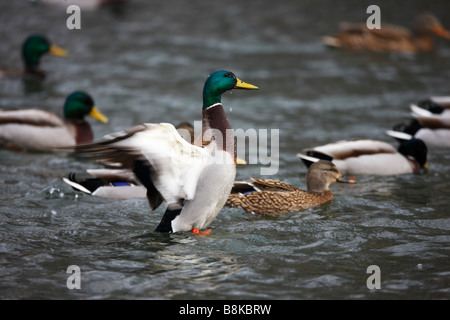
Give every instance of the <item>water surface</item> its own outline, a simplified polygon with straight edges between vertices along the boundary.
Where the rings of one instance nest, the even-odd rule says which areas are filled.
[[[212,225],[213,231],[209,237],[199,238],[186,233],[166,235],[153,232],[163,213],[163,207],[150,214],[146,199],[111,201],[78,194],[60,180],[71,171],[82,171],[97,165],[70,155],[0,151],[0,298],[8,299],[450,299],[449,237],[450,150],[435,150],[429,152],[429,171],[423,174],[392,177],[360,176],[356,185],[333,185],[334,202],[303,212],[292,212],[279,218],[260,218],[245,214],[238,208],[224,208]],[[131,0],[123,6],[82,12],[82,30],[67,30],[65,7],[53,8],[21,1],[4,1],[0,3],[1,66],[20,68],[20,44],[30,32],[41,32],[71,53],[66,59],[47,56],[42,59],[42,67],[49,74],[41,85],[24,83],[20,78],[0,78],[0,108],[7,109],[36,107],[60,114],[65,96],[75,90],[86,90],[93,96],[99,109],[111,119],[107,125],[91,122],[97,137],[144,122],[177,122],[200,120],[201,92],[206,75],[217,69],[229,69],[244,81],[260,86],[260,91],[238,91],[222,96],[232,128],[279,129],[279,170],[275,177],[303,188],[306,169],[295,155],[303,148],[349,138],[371,138],[396,143],[383,133],[397,122],[409,119],[409,104],[432,95],[449,95],[450,63],[450,42],[438,39],[436,53],[419,55],[391,54],[355,54],[327,49],[320,41],[321,36],[334,33],[340,21],[365,21],[368,1],[280,1],[275,7],[272,1],[243,2],[231,0],[221,5],[211,1],[147,1]],[[418,1],[378,1],[384,21],[410,26],[415,15],[422,10],[434,11],[449,29],[449,1]],[[381,270],[381,290],[368,290],[366,268],[377,264]],[[81,290],[69,290],[66,284],[70,264],[81,267]],[[260,175],[260,164],[238,168],[237,180]]]

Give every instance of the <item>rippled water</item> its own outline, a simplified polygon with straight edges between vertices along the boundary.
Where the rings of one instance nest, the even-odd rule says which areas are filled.
[[[145,199],[111,201],[78,194],[60,180],[71,171],[81,171],[96,165],[70,155],[0,151],[0,297],[6,299],[378,299],[450,299],[450,276],[449,249],[450,232],[449,201],[450,150],[430,150],[429,159],[430,170],[424,174],[393,177],[360,176],[356,185],[332,185],[336,199],[326,205],[303,212],[293,212],[279,218],[260,218],[247,215],[237,208],[224,208],[212,225],[213,233],[203,239],[186,233],[166,235],[152,232],[163,213],[163,207],[151,214]],[[244,2],[231,0],[221,4],[211,1],[131,1],[122,6],[92,11],[82,10],[82,30],[67,30],[65,7],[51,8],[22,1],[0,2],[1,65],[21,68],[19,48],[27,34],[39,31],[70,51],[69,58],[43,57],[42,66],[49,74],[41,86],[28,86],[19,78],[0,78],[0,105],[2,109],[37,107],[60,114],[65,95],[75,90],[86,90],[93,96],[99,109],[111,119],[109,124],[92,123],[96,137],[143,122],[173,122],[200,120],[202,82],[215,69],[230,69],[244,81],[260,86],[259,92],[236,91],[222,98],[233,128],[280,129],[279,170],[275,177],[304,188],[305,168],[295,155],[303,148],[341,139],[361,137],[396,142],[383,134],[395,124],[409,118],[409,104],[432,95],[449,95],[450,63],[450,43],[438,39],[436,53],[421,55],[387,54],[353,54],[327,49],[320,42],[321,36],[333,33],[340,21],[365,21],[368,1],[279,1],[275,7],[271,1]],[[448,29],[449,1],[421,1],[378,1],[382,11],[382,20],[407,26],[420,10],[436,12]],[[81,268],[81,290],[68,290],[66,269],[72,264]],[[368,290],[366,269],[375,264],[381,269],[381,290]],[[258,164],[239,168],[237,179],[261,175]]]

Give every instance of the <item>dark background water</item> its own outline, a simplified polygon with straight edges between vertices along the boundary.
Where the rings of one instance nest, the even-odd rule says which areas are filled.
[[[224,208],[212,225],[213,233],[203,239],[185,233],[161,236],[152,232],[163,213],[163,207],[151,214],[145,199],[111,201],[77,194],[60,180],[71,171],[81,171],[96,165],[69,155],[0,151],[0,297],[4,299],[392,299],[448,299],[450,295],[449,242],[450,238],[449,195],[450,151],[437,149],[429,153],[430,170],[424,174],[388,177],[360,176],[356,185],[333,185],[335,199],[329,204],[303,212],[293,212],[279,218],[258,218],[247,215],[237,208]],[[236,91],[222,97],[232,128],[279,129],[279,169],[276,177],[303,188],[306,169],[295,156],[303,148],[347,138],[371,138],[396,143],[383,133],[397,122],[409,119],[409,104],[432,95],[449,95],[450,65],[450,42],[438,38],[436,53],[416,55],[397,54],[354,54],[328,49],[319,41],[323,35],[333,34],[341,21],[363,22],[367,19],[366,8],[374,1],[234,1],[156,1],[132,0],[121,6],[81,12],[81,30],[67,30],[66,6],[52,7],[21,1],[0,1],[0,66],[21,68],[20,45],[28,33],[41,32],[71,53],[66,59],[44,56],[41,67],[49,73],[42,85],[28,85],[19,78],[0,78],[0,105],[1,109],[39,108],[60,114],[65,97],[74,90],[85,90],[93,96],[99,109],[111,119],[107,125],[91,122],[96,137],[144,122],[177,122],[200,120],[201,92],[206,75],[217,69],[229,69],[243,80],[261,87],[257,92]],[[410,26],[414,17],[423,10],[433,11],[449,29],[450,4],[447,0],[379,1],[382,21]],[[377,264],[381,271],[381,290],[368,290],[366,268]],[[69,290],[66,284],[70,264],[81,267],[81,290]],[[237,179],[260,176],[260,164],[239,167]]]

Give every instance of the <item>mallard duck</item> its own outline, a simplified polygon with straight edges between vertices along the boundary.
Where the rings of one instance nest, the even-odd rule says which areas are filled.
[[[127,169],[118,169],[105,168],[101,169],[87,169],[85,173],[69,173],[68,177],[63,179],[64,182],[71,186],[74,190],[86,193],[91,195],[109,199],[114,199],[118,200],[142,198],[146,198],[147,194],[147,190],[140,182],[132,171]]]
[[[108,119],[98,111],[91,96],[85,92],[77,91],[71,94],[67,97],[63,108],[64,120],[55,114],[45,111],[37,109],[28,109],[4,111],[0,111],[0,145],[14,150],[21,151],[31,150],[40,151],[54,151],[55,148],[75,145],[77,144],[91,142],[93,139],[93,133],[89,123],[85,121],[84,117],[88,115],[106,124]]]
[[[24,70],[8,70],[4,69],[0,70],[0,75],[12,76],[27,75],[35,76],[41,78],[45,77],[46,73],[39,68],[40,64],[40,60],[43,55],[47,53],[57,56],[64,57],[68,54],[66,50],[57,46],[57,45],[51,43],[45,36],[39,34],[35,34],[29,36],[24,42],[22,46],[22,57],[24,65]]]
[[[297,155],[308,168],[314,162],[320,159],[328,160],[333,162],[341,173],[345,175],[391,175],[419,173],[423,167],[424,169],[428,168],[427,162],[427,148],[423,141],[415,138],[404,141],[401,141],[397,150],[387,142],[368,139],[343,140],[317,147],[304,149],[305,154],[299,153]]]
[[[411,104],[410,108],[411,108],[413,119],[407,123],[399,123],[395,125],[392,130],[406,133],[413,136],[418,139],[424,141],[428,148],[446,148],[450,147],[450,97],[432,97],[428,99],[420,101],[416,104]]]
[[[351,51],[364,51],[385,52],[398,51],[411,53],[420,52],[428,52],[434,50],[433,34],[446,39],[450,39],[450,32],[445,30],[437,18],[433,14],[425,13],[418,16],[415,20],[412,30],[410,31],[403,27],[382,23],[380,29],[368,29],[366,24],[356,24],[342,23],[341,30],[337,35],[323,37],[323,42],[328,46],[340,48]]]
[[[155,232],[174,232],[191,231],[198,234],[213,221],[225,203],[231,190],[236,172],[236,160],[234,134],[228,121],[221,100],[221,94],[233,89],[258,89],[258,87],[246,83],[238,79],[231,71],[216,71],[209,75],[203,88],[202,131],[202,146],[196,146],[183,139],[173,125],[167,123],[153,124],[143,124],[125,131],[106,136],[102,141],[77,147],[78,152],[93,156],[105,163],[120,164],[121,168],[132,170],[136,177],[147,190],[147,197],[151,211],[156,209],[164,200],[167,204],[167,208]],[[211,230],[204,230],[205,235]]]
[[[306,177],[307,190],[302,190],[282,181],[274,180],[251,178],[251,181],[238,181],[234,183],[234,186],[226,204],[233,207],[241,207],[248,213],[252,213],[270,216],[278,216],[293,211],[299,211],[304,210],[321,205],[333,199],[333,194],[329,187],[331,183],[338,182],[355,183],[355,180],[344,178],[332,162],[325,160],[321,160],[312,164],[308,170]]]

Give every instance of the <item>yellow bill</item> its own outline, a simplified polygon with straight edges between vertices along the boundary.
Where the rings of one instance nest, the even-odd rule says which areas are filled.
[[[257,90],[260,89],[256,86],[246,83],[241,80],[237,78],[237,82],[235,86],[233,87],[236,89],[242,89],[253,90]]]
[[[68,55],[68,51],[64,49],[53,44],[52,44],[49,51],[50,53],[51,54],[56,56],[65,57]]]
[[[244,159],[236,158],[236,164],[239,165],[247,165],[247,163]]]
[[[103,123],[107,123],[108,122],[108,118],[104,115],[94,106],[89,114],[89,116],[90,116],[95,119]]]
[[[335,181],[343,183],[355,184],[356,182],[356,180],[352,177],[344,177],[342,176],[340,177]]]

